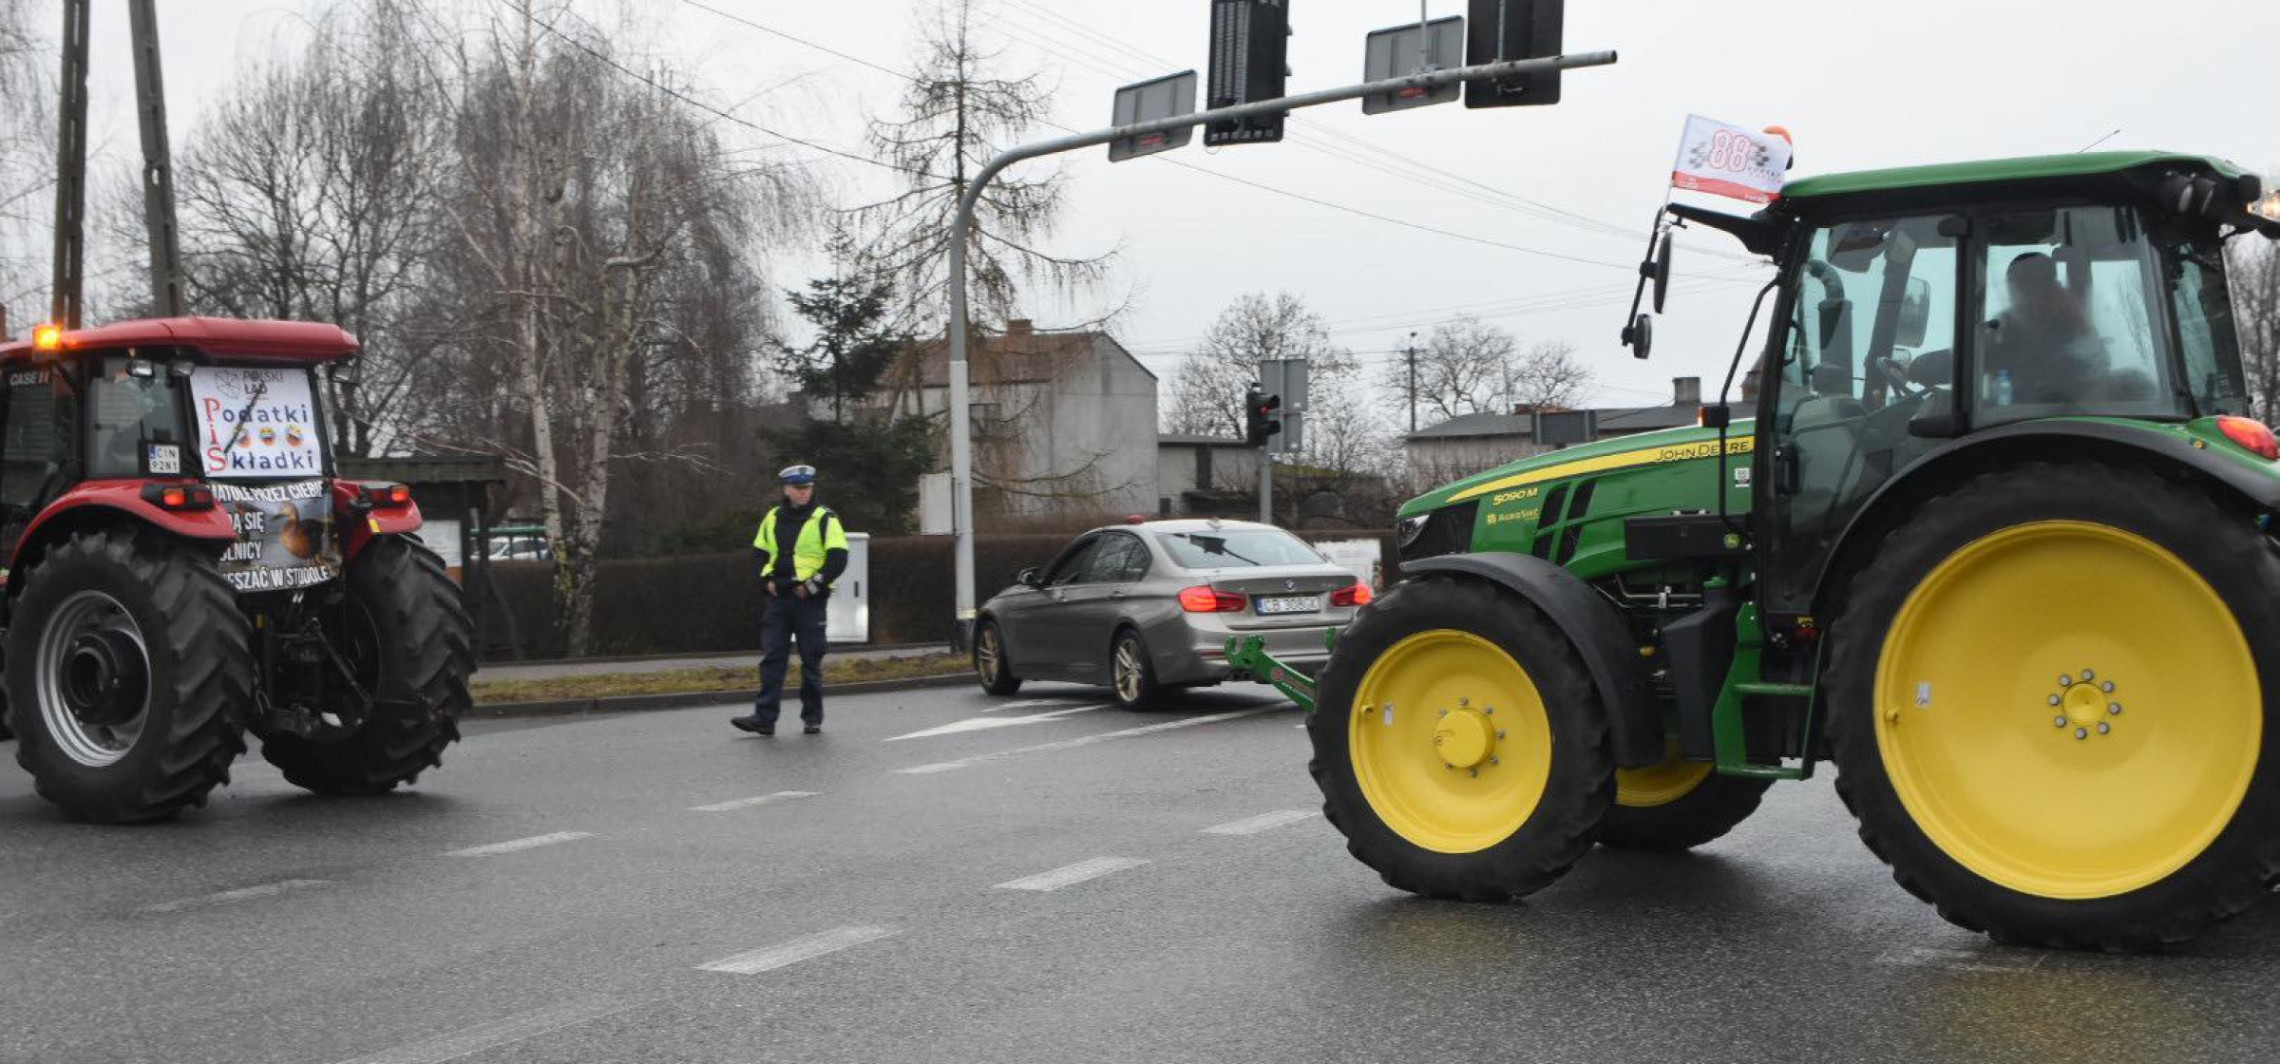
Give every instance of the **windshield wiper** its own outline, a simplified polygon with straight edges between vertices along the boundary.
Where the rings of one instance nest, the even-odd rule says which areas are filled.
[[[266,393],[266,379],[258,382],[246,405],[240,411],[237,418],[237,427],[230,440],[222,446],[224,451],[235,446],[248,430],[250,413]]]

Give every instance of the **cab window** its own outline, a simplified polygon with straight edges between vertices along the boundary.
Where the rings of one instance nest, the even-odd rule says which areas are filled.
[[[2078,414],[2111,414],[2142,417],[2182,417],[2188,414],[2158,317],[2165,299],[2157,254],[2133,209],[2112,207],[2080,207],[1992,213],[1981,218],[1984,300],[1979,322],[1974,425],[1984,425],[2029,418]]]
[[[94,361],[88,384],[89,438],[88,461],[90,478],[129,478],[147,475],[175,475],[185,472],[183,413],[174,378],[155,361],[113,355]]]
[[[0,501],[11,516],[35,510],[75,477],[71,470],[77,403],[64,382],[58,380],[54,369],[7,370],[4,441],[0,441]]]
[[[1047,587],[1060,587],[1076,583],[1082,580],[1087,569],[1090,556],[1095,552],[1100,543],[1098,538],[1080,541],[1055,562],[1045,581]]]

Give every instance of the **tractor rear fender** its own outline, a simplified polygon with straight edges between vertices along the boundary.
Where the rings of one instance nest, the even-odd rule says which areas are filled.
[[[1832,619],[1840,608],[1851,574],[1868,561],[1877,544],[1902,525],[1921,503],[1983,472],[2029,462],[2070,463],[2133,467],[2196,483],[2217,497],[2233,499],[2250,512],[2280,511],[2280,464],[2271,464],[2269,472],[2215,449],[2230,446],[2222,441],[2203,445],[2175,434],[2107,422],[2069,421],[2025,421],[1978,432],[1927,454],[1881,486],[1848,524],[1815,586],[1814,613]]]
[[[141,497],[146,480],[88,481],[75,486],[42,510],[25,530],[9,560],[6,586],[11,596],[21,590],[25,578],[38,563],[47,546],[68,536],[74,531],[92,525],[127,520],[155,527],[162,531],[194,541],[209,541],[217,552],[237,535],[226,513],[216,507],[202,510],[169,510]]]
[[[1547,561],[1529,555],[1498,552],[1442,555],[1402,564],[1403,577],[1441,572],[1490,581],[1535,606],[1567,636],[1586,666],[1608,713],[1617,765],[1630,769],[1660,764],[1666,757],[1664,724],[1631,632],[1616,607],[1571,573]]]

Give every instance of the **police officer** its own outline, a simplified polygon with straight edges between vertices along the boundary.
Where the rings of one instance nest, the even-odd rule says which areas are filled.
[[[735,728],[765,736],[774,735],[791,642],[797,638],[802,670],[800,690],[801,714],[806,735],[820,733],[823,716],[822,666],[826,636],[826,603],[834,582],[847,566],[847,539],[840,521],[832,511],[814,502],[815,467],[803,464],[788,467],[779,473],[784,501],[764,516],[752,545],[761,565],[764,589],[763,656],[760,665],[761,685],[752,715],[730,719]]]

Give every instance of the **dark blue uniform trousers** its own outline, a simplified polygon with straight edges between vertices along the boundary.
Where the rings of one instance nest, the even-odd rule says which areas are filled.
[[[763,654],[759,667],[761,683],[754,710],[763,725],[773,727],[778,718],[791,645],[796,636],[802,669],[800,689],[801,717],[806,724],[822,723],[824,686],[821,677],[826,645],[826,596],[799,597],[789,592],[765,598],[762,632]]]

